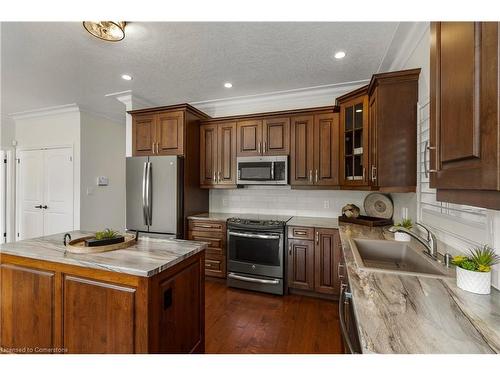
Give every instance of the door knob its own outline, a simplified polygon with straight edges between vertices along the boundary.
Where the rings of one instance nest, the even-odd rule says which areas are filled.
[[[42,206],[44,207],[40,207],[44,209],[48,209],[48,206],[46,205]]]
[[[42,205],[36,205],[38,206],[34,206],[34,208],[42,209]]]

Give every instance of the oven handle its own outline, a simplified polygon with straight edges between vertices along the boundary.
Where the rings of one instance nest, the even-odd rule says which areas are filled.
[[[280,280],[276,279],[268,280],[270,279],[261,279],[243,276],[232,273],[228,273],[228,278],[236,279],[237,280],[250,282],[264,284],[275,284],[273,285],[279,284]]]
[[[239,237],[251,238],[268,239],[280,239],[280,236],[278,235],[271,235],[257,234],[253,234],[238,232],[229,231],[228,234],[231,235]]]

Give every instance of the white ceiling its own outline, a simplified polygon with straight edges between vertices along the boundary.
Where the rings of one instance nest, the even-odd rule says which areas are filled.
[[[345,23],[131,23],[126,26],[126,39],[117,43],[104,42],[93,37],[84,30],[81,23],[2,23],[1,38],[1,64],[2,112],[7,114],[72,103],[76,103],[86,109],[115,118],[124,118],[124,106],[106,94],[132,89],[137,95],[157,105],[202,101],[221,98],[250,95],[361,80],[366,79],[378,70],[398,26],[396,22]],[[333,59],[336,50],[346,50],[347,56],[342,60]],[[124,72],[135,77],[131,82],[120,79]],[[225,89],[222,84],[227,81],[234,83],[232,89]]]

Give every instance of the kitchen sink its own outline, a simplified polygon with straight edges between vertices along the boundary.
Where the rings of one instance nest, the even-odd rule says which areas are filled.
[[[422,252],[411,247],[409,243],[386,240],[351,239],[350,242],[356,263],[360,269],[375,271],[417,276],[436,277],[450,277],[451,271],[435,260],[432,259]]]

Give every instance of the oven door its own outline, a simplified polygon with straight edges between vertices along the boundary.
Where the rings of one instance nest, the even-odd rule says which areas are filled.
[[[257,233],[233,229],[229,229],[227,234],[228,238],[228,270],[234,272],[257,275],[280,278],[283,278],[283,233],[265,232],[261,233]]]

